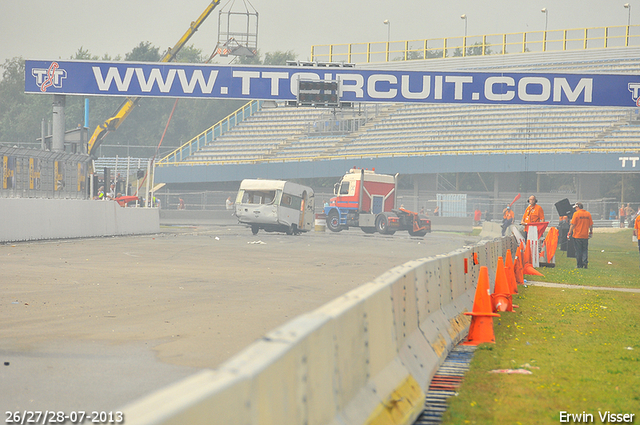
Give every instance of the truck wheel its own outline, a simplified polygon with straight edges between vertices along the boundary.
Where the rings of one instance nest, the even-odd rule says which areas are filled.
[[[258,234],[259,230],[259,227],[257,226],[251,226],[251,230],[253,235],[254,235]]]
[[[342,228],[340,224],[340,219],[338,211],[334,210],[332,210],[328,215],[326,221],[327,227],[328,229],[334,232],[338,232],[342,230]]]
[[[429,233],[430,229],[429,227],[428,227],[423,230],[418,231],[414,233],[413,229],[409,229],[408,231],[411,236],[417,236],[422,237]],[[425,215],[420,214],[417,217],[418,220],[422,220],[426,221],[430,219]]]
[[[389,230],[387,217],[385,215],[381,215],[377,218],[376,223],[376,229],[379,233],[384,234],[392,235],[396,232],[395,231],[391,231]]]
[[[411,236],[415,236],[422,237],[426,235],[427,233],[427,229],[415,232],[412,229],[408,230],[408,231]]]
[[[376,228],[374,227],[361,227],[362,231],[368,234],[374,234],[376,232]]]

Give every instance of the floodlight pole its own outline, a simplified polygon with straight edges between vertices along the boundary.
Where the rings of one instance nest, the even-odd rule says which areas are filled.
[[[628,9],[628,21],[627,26],[630,26],[630,21],[631,7],[630,3],[625,3],[623,7]]]
[[[541,9],[541,12],[545,14],[545,28],[543,38],[543,52],[546,51],[547,30],[548,28],[548,10],[546,7]]]
[[[387,19],[383,21],[383,24],[387,25],[388,29],[388,33],[387,42],[388,44],[390,41],[390,28],[391,24],[389,20]]]
[[[390,41],[390,28],[391,24],[389,20],[387,19],[386,18],[383,22],[384,25],[387,25],[388,31],[386,54],[386,59],[387,63],[389,61]]]
[[[466,48],[467,28],[467,15],[465,14],[463,14],[459,17],[464,20],[464,28],[463,47],[463,57],[467,56],[466,55]]]
[[[625,47],[628,47],[629,43],[630,27],[630,23],[631,7],[630,3],[625,3],[623,6],[628,9],[628,21],[626,30],[626,34]]]

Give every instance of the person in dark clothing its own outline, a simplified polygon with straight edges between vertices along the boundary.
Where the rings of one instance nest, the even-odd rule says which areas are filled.
[[[570,223],[567,216],[561,216],[558,227],[559,234],[558,241],[560,245],[560,249],[566,252],[568,248],[567,246],[568,240],[567,236],[570,228]]]

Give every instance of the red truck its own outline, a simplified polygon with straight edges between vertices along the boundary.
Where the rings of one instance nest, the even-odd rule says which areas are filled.
[[[324,207],[327,228],[332,231],[337,232],[350,227],[359,227],[366,233],[394,234],[397,230],[407,230],[411,236],[423,236],[431,232],[431,222],[427,216],[409,211],[402,207],[396,209],[397,185],[398,173],[394,176],[382,174],[376,174],[374,170],[369,170],[353,168],[346,173],[334,187],[334,193],[335,197],[331,198],[329,205]]]

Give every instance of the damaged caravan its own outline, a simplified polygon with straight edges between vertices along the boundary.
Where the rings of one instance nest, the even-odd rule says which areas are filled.
[[[247,179],[242,181],[235,201],[235,213],[240,223],[250,226],[253,234],[257,234],[260,229],[270,232],[284,232],[288,234],[297,234],[308,231],[312,228],[314,221],[314,191],[309,187],[286,181],[273,180]]]

